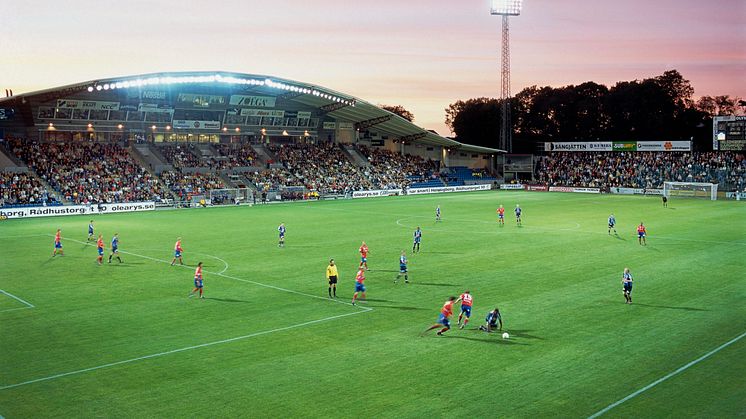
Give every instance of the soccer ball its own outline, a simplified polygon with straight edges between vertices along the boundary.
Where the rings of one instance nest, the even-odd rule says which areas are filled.
[[[509,339],[510,336],[509,333],[506,332],[502,334],[502,338],[505,339]]]

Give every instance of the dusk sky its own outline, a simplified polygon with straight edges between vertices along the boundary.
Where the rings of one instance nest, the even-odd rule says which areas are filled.
[[[449,136],[444,120],[446,107],[457,100],[484,96],[499,97],[500,18],[489,14],[489,0],[382,0],[367,2],[348,0],[188,1],[76,1],[0,0],[0,89],[12,88],[16,94],[99,78],[165,71],[218,70],[268,75],[317,84],[378,104],[398,104],[414,112],[416,124]],[[746,0],[638,0],[616,1],[586,0],[525,0],[522,15],[511,19],[512,93],[532,85],[562,86],[591,80],[609,85],[619,81],[652,77],[677,68],[694,85],[696,95],[728,95],[746,98]]]

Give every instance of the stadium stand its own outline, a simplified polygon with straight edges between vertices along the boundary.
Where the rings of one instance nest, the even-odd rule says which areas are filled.
[[[166,195],[158,179],[143,168],[131,157],[126,149],[114,143],[74,142],[39,142],[20,140],[12,140],[11,145],[13,153],[23,161],[66,200],[74,204],[89,203],[114,203],[153,200],[159,201]]]
[[[605,189],[612,187],[624,187],[657,189],[662,187],[665,181],[690,182],[710,182],[719,184],[721,190],[742,190],[746,184],[746,161],[744,154],[733,152],[630,152],[592,152],[586,153],[564,152],[555,152],[547,156],[541,157],[536,166],[536,179],[551,186],[564,186],[595,187]]]

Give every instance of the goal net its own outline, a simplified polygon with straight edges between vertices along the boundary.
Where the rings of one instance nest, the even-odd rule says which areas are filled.
[[[706,198],[712,200],[717,200],[717,194],[718,184],[710,183],[684,182],[664,182],[663,195],[667,197],[687,197]]]
[[[252,190],[248,188],[239,188],[237,189],[213,189],[209,190],[209,197],[211,205],[230,205],[234,204],[238,201],[240,203],[249,203],[252,199]]]

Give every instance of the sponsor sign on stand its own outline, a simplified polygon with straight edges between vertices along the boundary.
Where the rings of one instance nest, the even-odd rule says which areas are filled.
[[[616,141],[612,142],[545,142],[545,151],[591,152],[596,151],[691,151],[691,142],[687,141]]]
[[[612,151],[612,142],[549,142],[545,144],[545,151]]]
[[[353,198],[363,198],[374,197],[393,196],[397,196],[402,194],[402,189],[390,189],[386,190],[375,190],[353,191]]]
[[[258,96],[236,95],[231,95],[229,101],[229,105],[247,106],[251,106],[266,107],[270,108],[275,107],[276,101],[276,97]]]
[[[509,190],[513,190],[524,189],[524,185],[520,184],[501,184],[500,187],[500,189]]]
[[[61,109],[78,109],[101,110],[120,110],[120,102],[94,101],[78,100],[58,99],[56,108]]]
[[[220,121],[208,121],[186,120],[173,120],[173,127],[176,129],[218,129],[222,126]]]
[[[55,206],[29,207],[0,210],[0,218],[5,219],[15,219],[52,216],[83,215],[129,212],[148,211],[155,210],[155,202],[149,201],[147,202],[139,202],[116,204]]]

